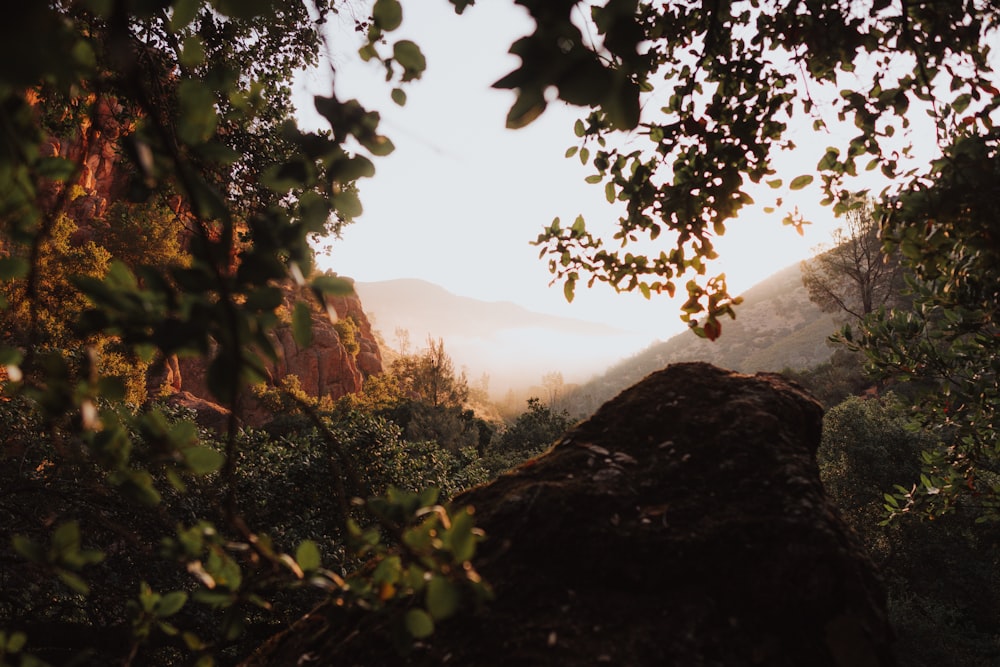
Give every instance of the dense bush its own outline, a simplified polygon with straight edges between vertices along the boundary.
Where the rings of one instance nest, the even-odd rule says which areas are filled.
[[[988,667],[1000,661],[1000,569],[999,532],[976,523],[974,513],[959,510],[931,521],[912,516],[887,522],[886,492],[920,474],[920,451],[932,443],[928,435],[913,428],[906,408],[892,394],[875,399],[850,398],[827,412],[823,437],[817,456],[824,485],[881,570],[888,589],[891,620],[897,632],[899,664],[965,667]]]

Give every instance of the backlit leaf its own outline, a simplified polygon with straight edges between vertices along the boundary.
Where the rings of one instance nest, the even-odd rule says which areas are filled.
[[[401,25],[402,19],[402,8],[399,0],[376,0],[372,12],[372,17],[377,27],[387,32],[395,30]]]
[[[177,91],[180,114],[178,119],[177,130],[178,136],[186,143],[192,145],[198,144],[208,140],[214,132],[218,121],[217,113],[215,107],[215,98],[211,88],[201,81],[190,79],[184,79],[178,85]]]
[[[793,179],[789,185],[790,190],[799,190],[804,188],[810,184],[814,179],[813,175],[805,174]]]

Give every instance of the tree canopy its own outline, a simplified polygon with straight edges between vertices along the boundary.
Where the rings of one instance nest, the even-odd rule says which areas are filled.
[[[841,0],[643,3],[636,0],[612,0],[587,6],[575,1],[517,0],[536,20],[536,30],[511,46],[523,64],[494,85],[518,91],[507,120],[510,127],[522,126],[543,112],[552,90],[561,100],[590,110],[575,126],[580,142],[568,151],[595,169],[590,181],[603,184],[609,201],[622,203],[626,210],[608,239],[591,233],[581,217],[568,227],[556,219],[537,239],[570,299],[578,282],[606,282],[618,290],[673,294],[684,277],[689,296],[681,316],[700,333],[714,339],[721,332],[720,316],[734,314],[723,276],[702,278],[716,253],[712,242],[752,200],[748,188],[762,182],[776,189],[801,189],[819,177],[827,204],[844,212],[857,194],[848,191],[851,178],[866,170],[882,174],[892,183],[877,195],[901,194],[918,183],[932,183],[943,162],[928,166],[910,161],[916,144],[928,142],[926,134],[913,132],[912,117],[925,112],[931,116],[935,143],[945,157],[962,142],[993,142],[994,115],[1000,100],[989,50],[999,14],[995,3],[978,0],[945,3],[880,0],[853,4]],[[774,167],[775,156],[792,146],[788,130],[795,124],[811,126],[817,136],[816,171],[779,178]],[[824,146],[827,130],[837,122],[857,132],[844,143]],[[805,222],[791,214],[784,223],[797,227]],[[660,253],[646,251],[650,241],[664,245]],[[588,30],[577,20],[589,8]]]
[[[843,313],[859,321],[883,306],[900,303],[903,284],[899,262],[897,256],[884,254],[878,221],[874,219],[873,203],[866,200],[846,213],[846,225],[834,233],[834,247],[801,264],[803,283],[809,293],[810,299],[826,312]]]

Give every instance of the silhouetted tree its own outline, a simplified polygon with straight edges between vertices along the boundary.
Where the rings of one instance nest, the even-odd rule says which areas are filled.
[[[834,233],[835,246],[811,260],[801,262],[803,283],[808,291],[810,299],[825,312],[835,313],[843,312],[859,320],[878,308],[898,302],[902,286],[900,265],[896,258],[883,252],[878,224],[873,215],[873,203],[868,200],[860,200],[846,213],[846,224]]]

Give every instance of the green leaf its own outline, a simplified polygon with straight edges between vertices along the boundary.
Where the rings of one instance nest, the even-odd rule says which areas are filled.
[[[434,622],[431,616],[426,612],[420,609],[413,609],[408,611],[404,618],[405,627],[408,633],[413,637],[417,639],[425,638],[433,634],[434,628]]]
[[[164,595],[159,601],[155,608],[156,615],[162,618],[168,617],[177,613],[185,604],[188,598],[187,593],[182,591],[172,591]]]
[[[831,169],[836,165],[840,153],[838,149],[834,148],[828,148],[827,151],[817,165],[817,170],[824,171]]]
[[[775,189],[782,187],[783,183],[783,179],[774,179],[766,181],[766,183],[770,188]]]
[[[72,572],[59,568],[56,572],[57,576],[68,586],[75,591],[83,595],[88,595],[90,590],[89,585],[79,576]]]
[[[377,27],[384,31],[392,31],[397,29],[401,25],[402,19],[402,8],[399,0],[376,0],[372,12],[372,17]]]
[[[45,558],[45,551],[43,547],[22,535],[14,535],[11,540],[14,550],[23,557],[32,562],[42,562]]]
[[[278,288],[273,286],[265,286],[253,291],[248,295],[244,305],[248,310],[257,311],[272,311],[282,305],[283,299],[282,291]]]
[[[381,157],[387,156],[394,151],[394,144],[386,137],[382,135],[375,135],[360,139],[362,145],[370,151],[373,155]]]
[[[202,4],[201,0],[176,0],[173,5],[170,22],[170,28],[171,32],[177,32],[189,25],[196,16]]]
[[[53,533],[52,538],[52,547],[55,553],[61,554],[78,551],[80,544],[80,534],[78,522],[71,521],[62,524],[57,527]]]
[[[190,145],[196,145],[207,141],[215,131],[218,122],[218,118],[215,106],[215,98],[211,88],[201,81],[192,79],[184,79],[178,85],[177,91],[179,108],[180,112],[177,125],[178,136],[186,143]]]
[[[789,185],[790,190],[799,190],[804,188],[810,184],[814,179],[812,175],[805,174],[797,177],[793,179]]]
[[[25,277],[28,273],[30,266],[29,262],[25,259],[20,257],[4,257],[0,259],[0,280],[6,280],[17,279]]]
[[[419,77],[426,68],[426,60],[418,45],[414,42],[410,40],[401,40],[393,45],[393,56],[397,63],[404,68],[403,81],[408,81]]]
[[[149,506],[154,506],[160,503],[161,497],[155,488],[151,474],[143,470],[119,470],[109,476],[109,481],[114,485],[120,487],[123,493],[139,502]]]
[[[186,67],[195,67],[204,63],[206,58],[203,42],[198,36],[193,35],[188,37],[184,40],[180,60],[181,64]]]
[[[222,13],[227,16],[242,19],[252,19],[258,16],[266,16],[275,12],[271,0],[212,0],[212,4]]]
[[[185,462],[192,472],[198,475],[202,475],[217,471],[221,468],[225,460],[225,456],[221,453],[209,447],[202,446],[184,448],[182,452]]]
[[[972,96],[968,93],[964,93],[955,98],[955,100],[951,103],[955,114],[960,114],[966,110],[972,101]]]
[[[545,109],[546,103],[540,91],[522,89],[507,115],[506,122],[506,127],[510,129],[518,129],[526,126],[536,119]]]
[[[426,591],[426,608],[434,620],[443,620],[454,614],[458,607],[460,600],[460,594],[455,584],[442,576],[435,576],[428,583]]]
[[[301,569],[307,572],[317,570],[321,565],[321,556],[320,551],[316,543],[310,540],[304,540],[297,546],[295,559]]]
[[[332,198],[332,203],[334,207],[344,218],[349,220],[361,215],[363,212],[363,208],[357,193],[352,190],[346,190],[335,194]]]
[[[27,639],[26,635],[22,632],[13,632],[2,649],[11,654],[18,653],[25,646]]]
[[[572,303],[575,295],[575,279],[568,279],[564,282],[564,297],[568,303]]]
[[[361,156],[355,156],[350,158],[338,160],[331,168],[331,175],[334,180],[341,183],[347,183],[363,177],[369,178],[375,175],[375,168],[373,163],[367,157]]]
[[[326,295],[346,297],[353,296],[355,293],[354,283],[350,279],[334,276],[322,275],[315,278],[312,282],[312,288]]]
[[[125,383],[120,377],[114,376],[105,376],[98,379],[98,390],[101,396],[109,401],[118,402],[124,401],[127,395],[127,391]]]
[[[407,98],[406,92],[399,88],[395,88],[391,91],[390,95],[393,102],[400,106],[404,106],[406,104]]]
[[[74,174],[76,167],[74,162],[65,158],[59,157],[46,157],[38,161],[36,168],[40,176],[56,181],[66,181]]]
[[[455,564],[460,564],[471,559],[475,553],[476,537],[474,530],[474,521],[472,513],[464,509],[452,517],[452,526],[449,532],[449,539]]]
[[[308,347],[312,342],[313,335],[312,326],[312,317],[311,310],[306,303],[300,301],[295,304],[292,321],[293,335],[296,344],[301,348]]]
[[[0,346],[0,366],[17,366],[23,361],[23,354],[17,349],[12,347]]]

